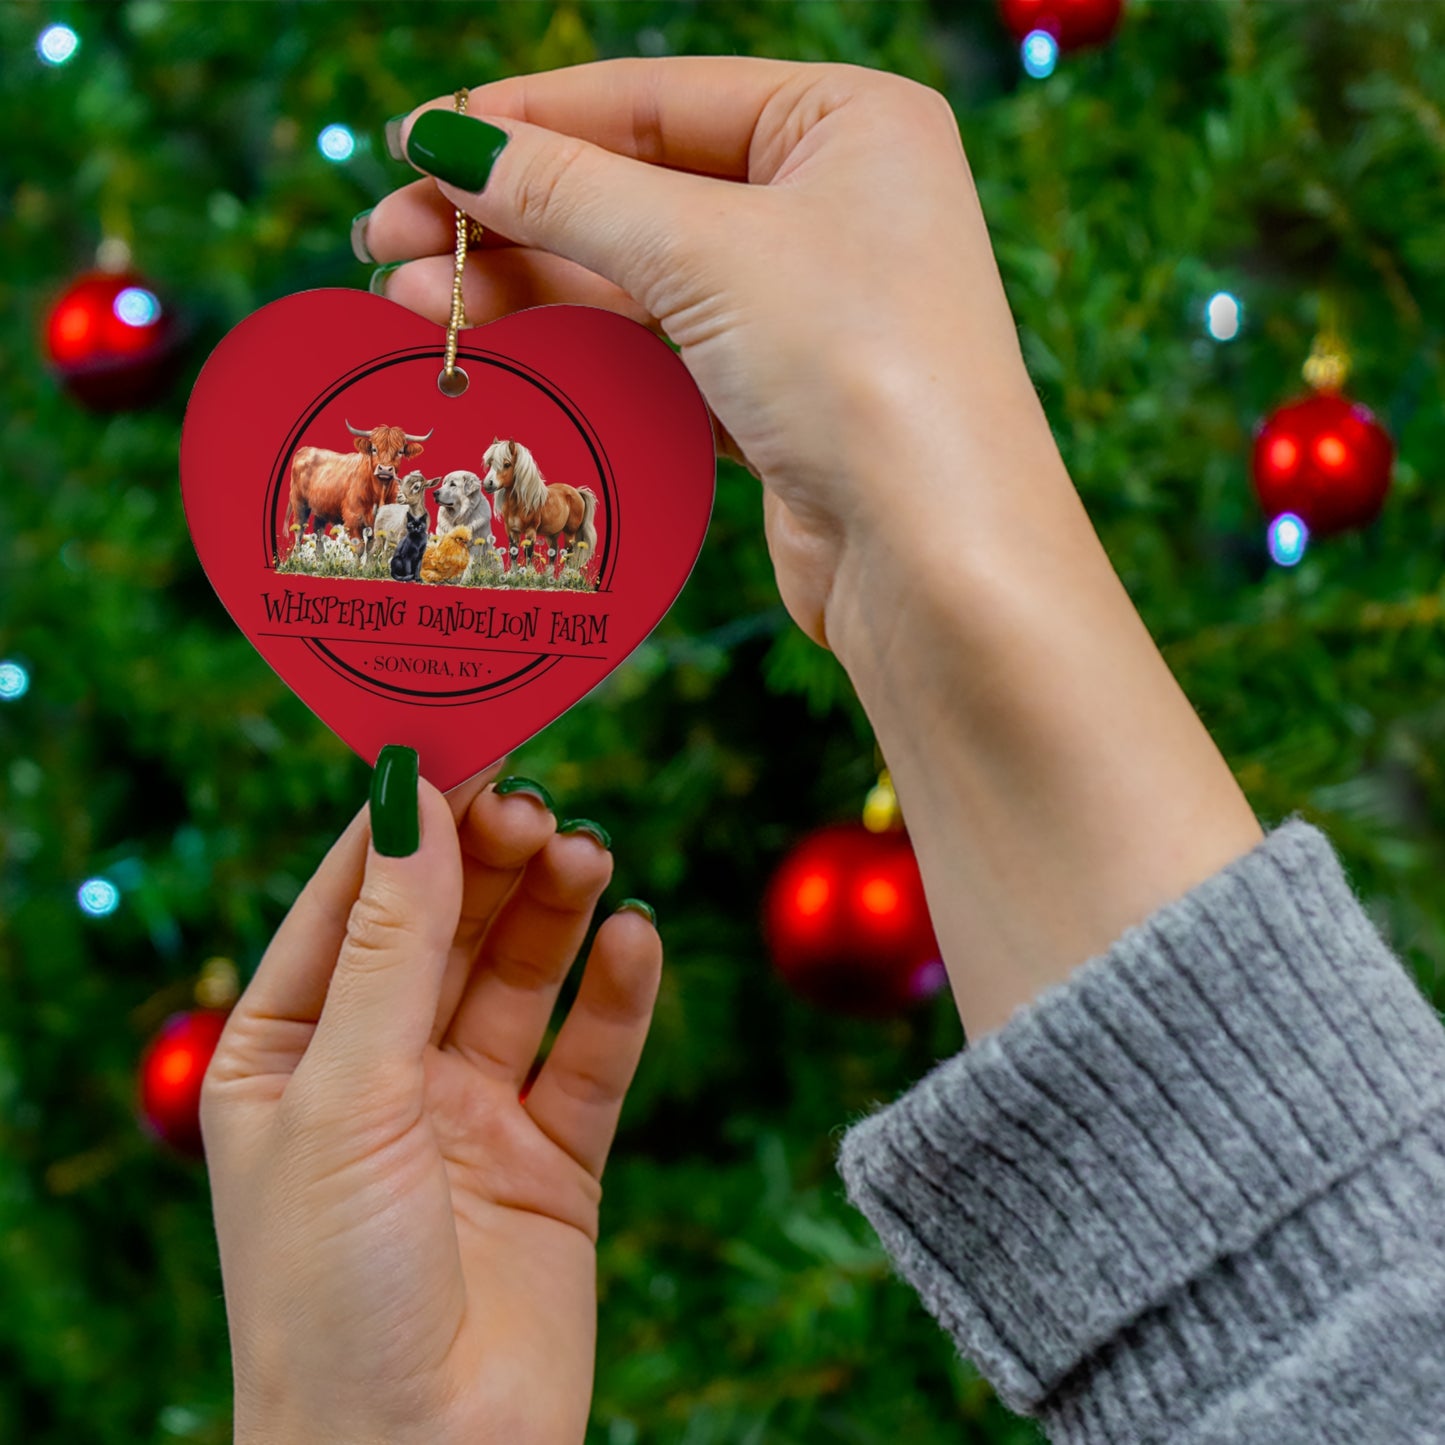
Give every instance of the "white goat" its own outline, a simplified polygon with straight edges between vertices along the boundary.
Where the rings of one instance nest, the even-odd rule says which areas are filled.
[[[420,470],[414,470],[398,483],[398,501],[378,507],[375,515],[373,535],[368,545],[369,555],[384,561],[389,558],[407,531],[406,520],[408,515],[427,517],[425,492],[441,485],[442,477],[428,480]]]

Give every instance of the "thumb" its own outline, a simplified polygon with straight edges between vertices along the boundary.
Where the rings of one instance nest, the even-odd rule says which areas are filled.
[[[726,195],[741,198],[746,188],[645,163],[511,117],[484,118],[438,107],[423,109],[401,131],[400,148],[406,160],[435,179],[451,204],[515,242],[570,259],[628,291],[655,316],[680,309],[672,290],[706,238],[693,218],[714,215]],[[663,286],[669,288],[665,307],[656,305]]]
[[[303,1067],[334,1081],[339,1076],[355,1084],[402,1077],[419,1064],[434,1025],[447,958],[456,934],[462,899],[462,863],[454,818],[445,795],[418,777],[417,754],[409,748],[383,748],[372,781],[370,829],[362,887],[348,917],[345,935]]]

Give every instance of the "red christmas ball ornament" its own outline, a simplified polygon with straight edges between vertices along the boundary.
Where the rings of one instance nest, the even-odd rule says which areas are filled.
[[[1259,503],[1270,520],[1287,511],[1299,516],[1313,535],[1327,535],[1368,525],[1379,514],[1389,489],[1395,448],[1388,433],[1367,408],[1335,392],[1321,391],[1281,406],[1267,417],[1257,431],[1252,454],[1252,479]]]
[[[917,863],[905,832],[872,832],[860,824],[839,824],[808,835],[784,860],[771,881],[764,903],[764,928],[776,970],[800,996],[836,1012],[863,1016],[899,1013],[936,993],[947,981],[926,904]]]
[[[180,1152],[196,1157],[204,1156],[199,1115],[201,1085],[230,1011],[205,1008],[176,1014],[169,1017],[146,1049],[139,1066],[139,1109],[143,1123],[155,1135]]]
[[[1061,51],[1068,51],[1105,42],[1112,36],[1122,15],[1124,0],[998,0],[1001,20],[1020,44],[1034,31],[1043,31],[1053,36]]]
[[[146,280],[131,272],[94,271],[81,276],[62,293],[47,316],[44,341],[47,358],[69,392],[82,403],[97,410],[117,410],[140,406],[154,399],[172,379],[178,359],[180,335],[175,318]]]

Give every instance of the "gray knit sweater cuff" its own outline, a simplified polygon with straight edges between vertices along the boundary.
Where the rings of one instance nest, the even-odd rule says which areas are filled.
[[[941,1065],[899,1101],[855,1126],[843,1141],[840,1164],[849,1192],[928,1307],[1013,1408],[1048,1415],[1059,1439],[1149,1439],[1172,1435],[1167,1416],[1183,1397],[1202,1398],[1268,1366],[1271,1351],[1388,1253],[1403,1212],[1438,1197],[1445,1044],[1440,1022],[1362,911],[1324,834],[1293,819],[1236,862],[1152,916],[992,1035]]]

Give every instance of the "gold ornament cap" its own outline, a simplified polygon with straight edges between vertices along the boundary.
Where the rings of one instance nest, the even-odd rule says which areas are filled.
[[[1302,369],[1303,379],[1313,390],[1333,393],[1343,390],[1351,369],[1350,354],[1342,332],[1340,300],[1334,294],[1327,292],[1319,296],[1318,327],[1309,356]]]
[[[877,782],[868,794],[863,807],[862,820],[868,830],[875,833],[881,833],[901,828],[902,824],[901,812],[889,771],[885,768],[880,773]]]
[[[1350,358],[1343,339],[1334,331],[1322,331],[1315,339],[1311,352],[1302,369],[1303,379],[1314,391],[1337,392],[1343,389],[1350,370]]]
[[[217,956],[209,959],[203,964],[194,991],[195,1000],[200,1007],[210,1009],[230,1009],[235,1003],[240,993],[238,968],[230,958]]]

